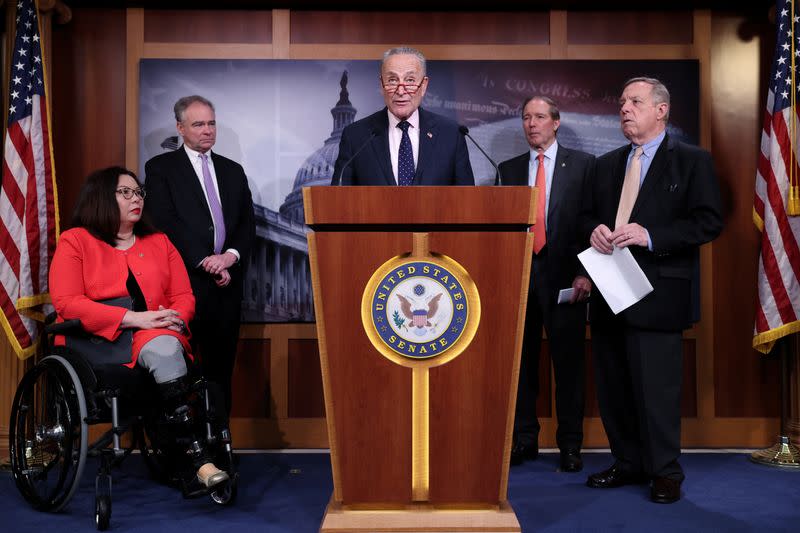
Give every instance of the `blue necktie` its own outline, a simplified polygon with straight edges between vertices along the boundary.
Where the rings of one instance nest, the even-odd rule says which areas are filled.
[[[399,148],[398,159],[398,184],[401,186],[407,186],[411,185],[415,174],[414,160],[412,146],[408,132],[410,126],[409,122],[404,120],[398,123],[397,127],[402,130],[402,136]]]

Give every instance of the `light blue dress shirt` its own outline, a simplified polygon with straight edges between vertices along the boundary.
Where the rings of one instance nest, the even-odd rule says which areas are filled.
[[[655,155],[659,147],[665,138],[666,131],[662,131],[657,137],[642,146],[643,150],[640,160],[640,175],[639,180],[640,188],[643,183]],[[629,153],[626,166],[626,170],[630,164],[636,149],[638,145],[632,144],[630,153]],[[644,228],[647,234],[648,242],[648,248],[651,252],[653,247],[649,232],[646,228]]]

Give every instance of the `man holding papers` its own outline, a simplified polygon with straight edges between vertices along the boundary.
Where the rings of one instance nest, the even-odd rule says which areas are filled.
[[[693,319],[693,272],[697,269],[699,246],[716,238],[722,230],[720,193],[709,152],[674,140],[665,132],[670,108],[670,93],[660,81],[650,78],[634,78],[626,82],[619,102],[622,132],[630,143],[598,158],[589,209],[582,217],[582,229],[596,251],[610,255],[615,248],[628,248],[654,289],[633,305],[615,315],[599,291],[593,293],[590,308],[596,383],[601,415],[615,461],[609,469],[589,476],[586,485],[596,488],[611,488],[631,484],[650,484],[650,497],[655,503],[677,502],[684,475],[678,461],[680,454],[680,409],[682,366],[682,330],[690,327]]]

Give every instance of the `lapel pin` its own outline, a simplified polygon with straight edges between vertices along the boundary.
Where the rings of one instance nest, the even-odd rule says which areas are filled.
[[[431,132],[427,132],[428,139],[429,138],[431,138],[432,140],[433,134]]]
[[[560,166],[565,167],[566,165],[566,163],[562,162],[562,165]]]

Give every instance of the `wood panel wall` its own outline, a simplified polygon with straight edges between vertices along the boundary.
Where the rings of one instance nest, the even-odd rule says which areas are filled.
[[[75,8],[71,24],[53,27],[53,128],[61,212],[69,213],[83,177],[93,169],[115,162],[137,167],[138,60],[144,58],[377,59],[386,48],[399,44],[418,46],[431,59],[697,59],[700,65],[701,99],[700,104],[701,144],[712,152],[725,198],[725,230],[719,239],[702,249],[702,321],[684,335],[683,445],[705,447],[760,447],[773,444],[779,425],[778,361],[758,355],[750,346],[754,313],[758,236],[751,221],[755,165],[773,32],[765,12],[669,11],[560,11],[425,13],[263,10],[259,11],[188,11]],[[236,374],[233,427],[235,443],[240,447],[327,447],[314,325],[244,325]],[[554,399],[547,359],[543,359],[539,412],[542,419],[541,446],[550,448],[555,442]],[[588,381],[586,447],[607,447],[594,396],[594,385]],[[0,379],[2,397],[13,394],[12,381]],[[1,379],[9,362],[0,362]]]

